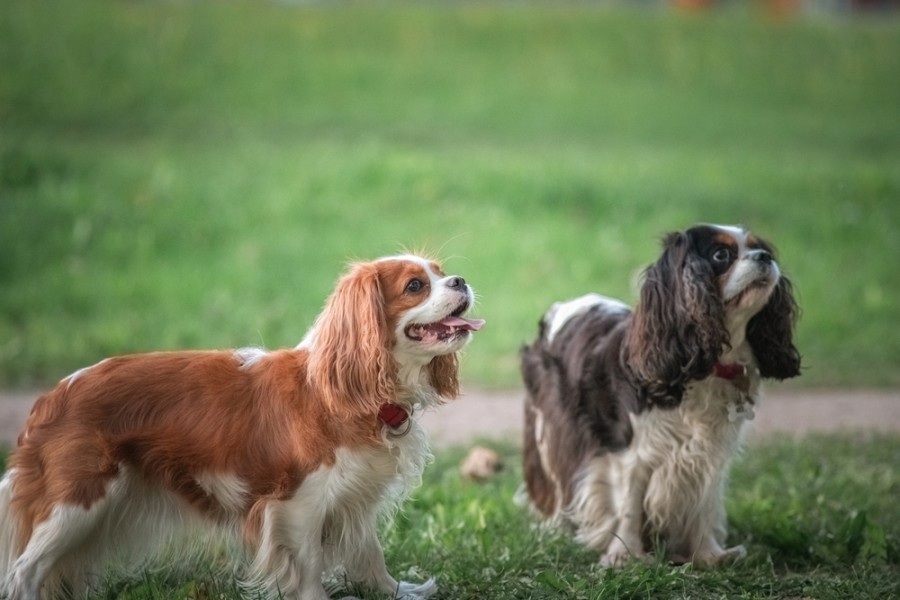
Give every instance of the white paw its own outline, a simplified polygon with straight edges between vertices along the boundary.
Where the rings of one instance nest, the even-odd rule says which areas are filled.
[[[17,571],[12,571],[0,589],[0,598],[7,599],[37,600],[38,596],[35,594],[30,594],[25,590],[27,589],[22,580],[21,574]]]
[[[739,545],[726,549],[719,549],[714,552],[706,552],[698,553],[694,558],[692,562],[695,566],[702,567],[709,567],[717,565],[731,563],[743,559],[747,556],[747,551],[743,545]]]
[[[421,584],[415,584],[407,582],[400,582],[396,594],[397,600],[417,600],[427,598],[436,593],[437,587],[434,578],[432,578]]]
[[[747,551],[743,545],[739,545],[726,549],[718,558],[718,563],[727,562],[731,562],[744,559],[747,555]]]
[[[639,541],[630,548],[618,537],[613,539],[606,551],[601,558],[600,562],[602,566],[611,568],[623,566],[635,559],[642,559],[646,556]]]

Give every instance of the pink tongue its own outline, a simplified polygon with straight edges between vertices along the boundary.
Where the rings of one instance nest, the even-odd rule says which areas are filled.
[[[449,317],[441,321],[441,324],[446,326],[468,330],[476,331],[482,328],[485,323],[485,321],[481,319],[467,319],[460,317]]]

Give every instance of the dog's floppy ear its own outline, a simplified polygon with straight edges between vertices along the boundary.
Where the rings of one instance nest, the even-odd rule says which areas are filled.
[[[427,368],[427,372],[432,386],[441,398],[452,399],[459,395],[458,368],[459,362],[456,353],[437,356],[431,360]]]
[[[661,406],[674,406],[680,402],[687,382],[704,377],[710,373],[729,340],[724,325],[724,310],[710,264],[697,253],[694,242],[688,232],[668,234],[664,242],[664,252],[657,262],[646,270],[639,303],[635,311],[629,339],[629,365],[640,380],[648,401]]]
[[[800,312],[794,298],[792,282],[783,274],[764,308],[751,319],[747,328],[747,337],[757,361],[761,377],[782,380],[800,375],[801,355],[793,343],[793,331]]]
[[[377,413],[381,405],[393,401],[396,382],[397,365],[389,350],[390,334],[387,329],[382,290],[376,265],[369,263],[361,263],[353,266],[350,272],[341,279],[316,322],[313,332],[308,375],[310,382],[333,412],[347,416],[359,414]]]

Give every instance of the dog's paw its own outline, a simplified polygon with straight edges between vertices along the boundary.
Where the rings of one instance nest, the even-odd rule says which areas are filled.
[[[623,542],[617,537],[612,541],[600,560],[600,564],[604,567],[611,568],[622,567],[634,560],[642,560],[646,558],[646,554],[641,546],[639,542],[630,547]]]
[[[738,545],[724,550],[717,560],[718,563],[729,563],[746,558],[747,554],[746,548],[742,545]]]
[[[421,584],[416,584],[400,581],[396,594],[396,600],[418,600],[427,598],[436,593],[437,587],[433,577]]]
[[[747,551],[743,545],[739,545],[725,549],[718,549],[713,552],[708,552],[698,553],[691,562],[694,566],[701,567],[711,567],[719,565],[728,564],[744,559],[747,555]]]

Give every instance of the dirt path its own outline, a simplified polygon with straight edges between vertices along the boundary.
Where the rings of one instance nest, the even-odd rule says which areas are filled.
[[[771,435],[801,435],[813,432],[831,432],[845,430],[863,430],[900,433],[900,390],[783,390],[771,389],[763,399],[749,430],[749,441],[757,441]],[[510,437],[518,439],[522,429],[522,391],[487,392],[469,389],[459,400],[425,414],[423,420],[435,445],[448,445],[467,442],[474,438]]]
[[[771,387],[760,407],[750,429],[750,442],[778,434],[800,435],[812,432],[827,432],[845,430],[865,430],[900,433],[900,390],[786,390]],[[435,446],[443,446],[467,443],[474,439],[495,438],[518,439],[521,434],[523,392],[519,390],[491,391],[468,388],[460,399],[424,414],[423,421]],[[0,445],[12,446],[31,406],[38,394],[22,392],[0,392]]]

